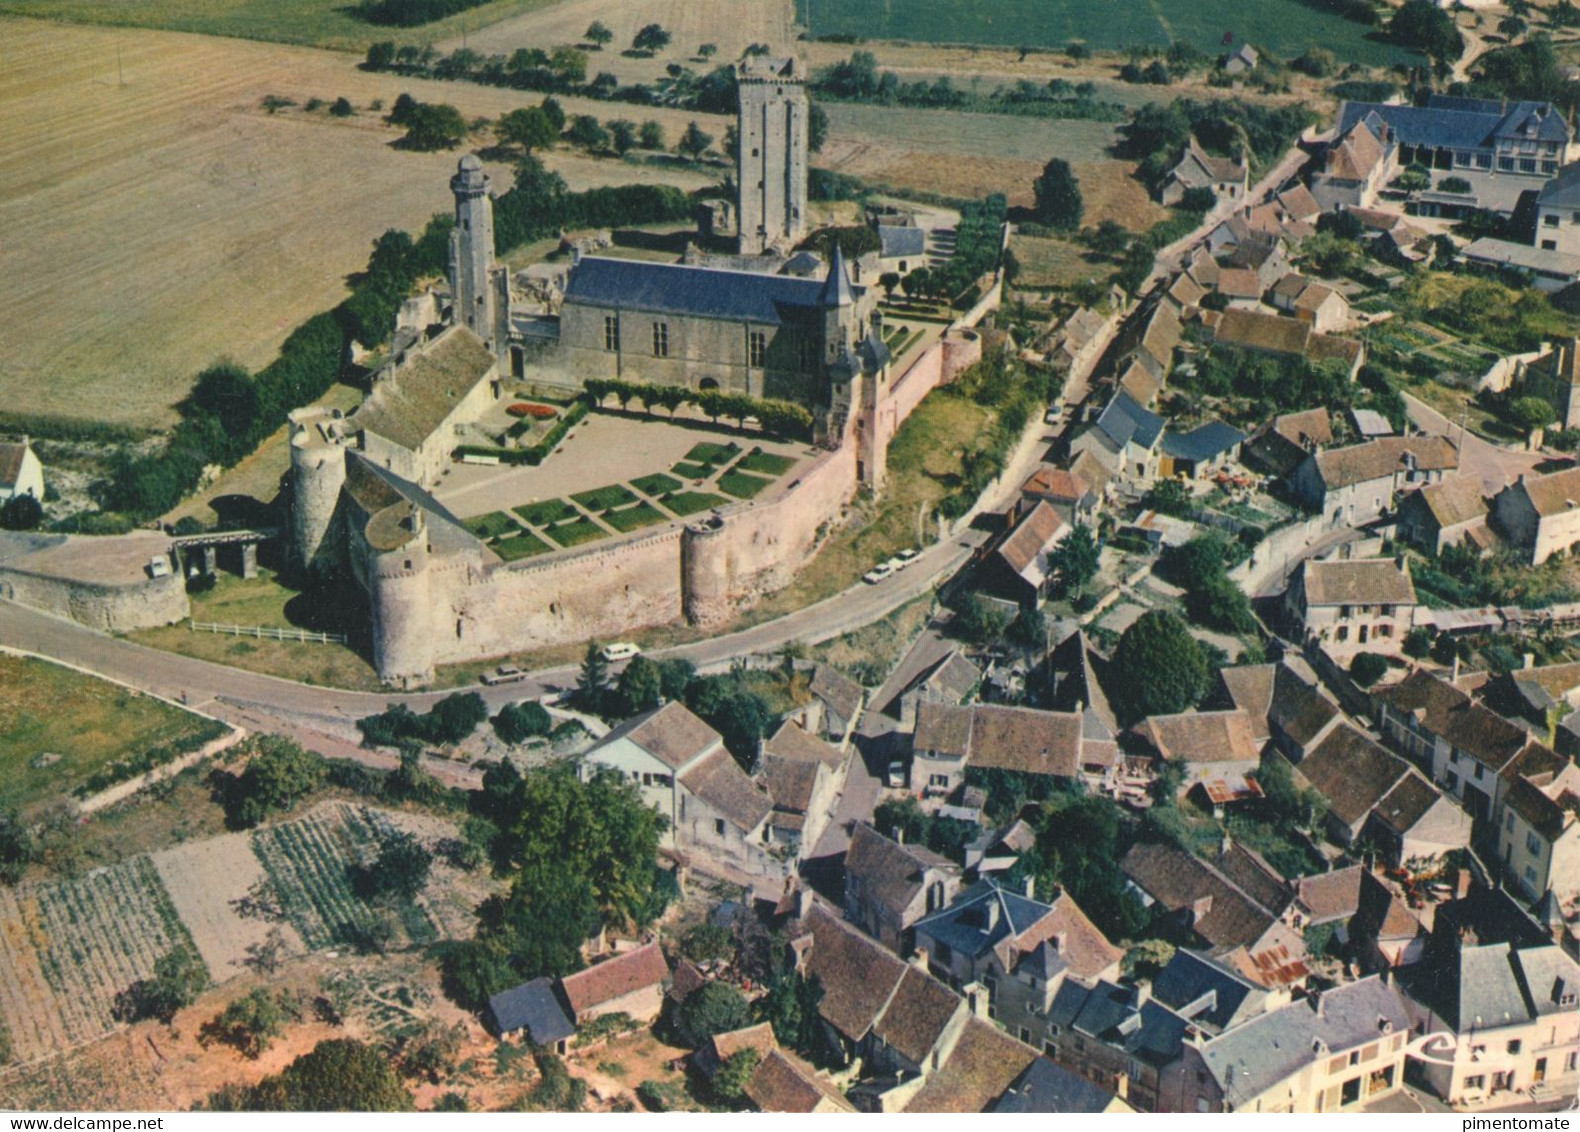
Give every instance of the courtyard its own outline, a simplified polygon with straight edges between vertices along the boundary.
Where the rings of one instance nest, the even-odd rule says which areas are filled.
[[[554,452],[538,466],[451,464],[433,496],[506,562],[659,527],[745,500],[770,498],[796,481],[794,473],[817,455],[805,444],[776,440],[755,432],[724,427],[681,413],[673,418],[595,411],[578,423]]]

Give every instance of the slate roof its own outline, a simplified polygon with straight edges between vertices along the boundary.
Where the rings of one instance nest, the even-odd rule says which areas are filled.
[[[1312,996],[1243,1023],[1208,1041],[1201,1051],[1202,1059],[1229,1103],[1236,1106],[1252,1100],[1319,1059],[1367,1044],[1387,1034],[1409,1032],[1409,1015],[1401,994],[1374,976],[1321,992],[1321,1012]]]
[[[1555,944],[1518,949],[1508,942],[1478,944],[1461,943],[1456,957],[1452,952],[1411,971],[1405,981],[1413,998],[1429,1008],[1456,1033],[1483,1032],[1506,1026],[1520,1026],[1547,1015],[1576,1009],[1575,1004],[1562,1005],[1563,995],[1580,993],[1580,967]]]
[[[817,977],[825,990],[818,1006],[819,1013],[830,1025],[852,1041],[860,1041],[874,1026],[909,966],[855,928],[840,921],[820,904],[814,904],[802,921],[802,928],[814,938],[806,960],[806,973]]]
[[[640,990],[662,984],[669,976],[669,970],[659,945],[656,941],[561,978],[561,989],[574,1014],[578,1017],[593,1009]]]
[[[1298,773],[1328,801],[1331,813],[1352,828],[1365,817],[1409,771],[1407,764],[1346,723],[1340,723],[1298,766]]]
[[[1229,711],[1190,711],[1178,714],[1153,716],[1142,721],[1137,730],[1163,757],[1193,763],[1255,761],[1259,753],[1247,713],[1237,709]]]
[[[809,688],[809,693],[833,709],[845,720],[853,719],[862,707],[865,694],[863,687],[856,681],[829,665],[820,664],[815,666]]]
[[[941,982],[908,963],[905,971],[885,1008],[873,1027],[873,1033],[913,1064],[924,1065],[958,1011],[964,1008],[964,1000]]]
[[[880,257],[889,258],[911,256],[919,256],[925,254],[926,234],[924,229],[914,225],[894,225],[878,224],[877,231],[880,242]]]
[[[1571,210],[1580,209],[1580,162],[1572,162],[1563,166],[1556,175],[1545,183],[1538,194],[1537,201],[1538,207]]]
[[[950,905],[925,917],[914,925],[916,933],[944,943],[957,953],[977,959],[997,950],[1002,960],[1011,949],[1030,955],[1042,944],[1049,941],[1061,961],[1080,978],[1095,978],[1120,960],[1124,953],[1107,940],[1068,894],[1061,892],[1051,905],[1003,888],[989,880],[982,880],[960,893]],[[1014,973],[1013,959],[1005,965]]]
[[[866,824],[856,824],[844,866],[848,875],[860,878],[865,892],[876,904],[898,913],[909,906],[923,886],[925,873],[934,869],[957,875],[958,866],[922,845],[900,843],[882,835]]]
[[[1163,451],[1173,457],[1197,462],[1217,460],[1246,439],[1246,434],[1222,421],[1210,421],[1184,433],[1166,432],[1163,442]]]
[[[825,280],[659,262],[585,256],[570,270],[563,301],[605,307],[768,325],[804,320],[809,312],[819,309],[824,303]],[[861,289],[853,287],[846,277],[828,298],[836,302]]]
[[[745,773],[728,750],[721,746],[680,774],[680,782],[743,833],[749,833],[758,828],[773,809],[774,800],[763,786]]]
[[[1135,988],[1115,984],[1104,980],[1089,988],[1069,981],[1057,992],[1049,1018],[1062,1028],[1070,1029],[1125,1051],[1129,1056],[1156,1065],[1168,1064],[1178,1058],[1187,1027],[1186,1021],[1155,999],[1141,1000]]]
[[[1580,276],[1580,255],[1543,248],[1487,236],[1474,240],[1461,251],[1462,258],[1478,262],[1517,267],[1543,274],[1572,277]]]
[[[1321,606],[1365,604],[1415,605],[1418,600],[1410,575],[1391,558],[1324,561],[1309,560],[1301,564],[1306,606]]]
[[[1042,1114],[1104,1113],[1115,1100],[1115,1096],[1094,1083],[1058,1065],[1048,1058],[1039,1055],[1020,1075],[998,1101],[986,1110],[993,1113]]]
[[[543,976],[491,996],[489,1000],[489,1010],[501,1035],[524,1030],[536,1045],[550,1045],[575,1035],[575,1026],[555,992],[553,979]]]
[[[1164,428],[1164,419],[1140,405],[1127,393],[1121,390],[1114,396],[1096,422],[1096,427],[1120,449],[1132,442],[1141,448],[1149,449],[1156,443]]]
[[[1152,992],[1155,998],[1192,1023],[1218,1032],[1232,1023],[1248,1000],[1253,1004],[1265,997],[1265,991],[1231,968],[1214,960],[1202,952],[1180,947],[1153,979]]]
[[[1296,901],[1307,910],[1313,923],[1322,923],[1337,920],[1345,920],[1354,915],[1358,907],[1363,868],[1358,864],[1324,873],[1294,879]]]
[[[1285,664],[1279,664],[1275,670],[1274,691],[1269,714],[1270,723],[1276,726],[1295,743],[1303,747],[1315,739],[1329,723],[1340,715],[1338,708],[1312,685],[1304,680]]]
[[[1405,500],[1400,508],[1424,508],[1441,530],[1485,517],[1489,511],[1480,479],[1474,476],[1457,476],[1423,487]]]
[[[410,450],[418,447],[434,433],[478,382],[490,375],[498,359],[469,328],[453,325],[395,369],[390,376],[376,379],[366,400],[347,420],[347,429],[367,431]]]
[[[1341,133],[1368,116],[1374,115],[1386,122],[1402,145],[1455,149],[1474,149],[1490,147],[1499,136],[1526,136],[1521,129],[1529,123],[1535,125],[1535,140],[1568,142],[1569,131],[1561,115],[1548,103],[1525,101],[1507,104],[1492,100],[1455,98],[1434,94],[1424,107],[1347,101],[1341,108],[1338,128]]]
[[[1525,476],[1511,489],[1517,492],[1523,489],[1539,516],[1548,517],[1566,513],[1580,508],[1580,466],[1542,476]]]
[[[906,1112],[984,1112],[996,1101],[1038,1056],[1034,1050],[1012,1038],[989,1022],[974,1017],[968,1019],[951,1055],[906,1106]]]

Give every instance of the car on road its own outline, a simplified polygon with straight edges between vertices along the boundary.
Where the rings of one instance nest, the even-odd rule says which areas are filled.
[[[920,556],[922,550],[913,547],[901,550],[896,557],[900,563],[902,568],[909,565],[917,560]]]
[[[897,573],[902,570],[909,563],[896,556],[885,561],[882,565],[890,569],[891,573]]]
[[[876,585],[896,573],[896,567],[890,562],[884,562],[863,575],[862,579],[865,583]]]
[[[617,642],[603,647],[600,653],[601,657],[607,662],[618,662],[632,659],[641,653],[641,649],[636,645],[631,643]]]
[[[499,685],[521,681],[527,678],[528,673],[520,668],[509,666],[500,666],[491,672],[484,672],[480,678],[482,684],[489,686]]]
[[[908,779],[905,760],[901,759],[894,759],[888,764],[886,779],[886,784],[892,788],[903,788],[907,786]]]

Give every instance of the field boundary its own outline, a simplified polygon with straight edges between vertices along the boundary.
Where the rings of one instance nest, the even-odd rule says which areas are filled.
[[[290,640],[326,644],[346,644],[348,639],[345,634],[311,631],[298,628],[283,628],[260,626],[246,626],[218,623],[198,622],[189,618],[190,631],[237,636],[249,636],[257,639]]]

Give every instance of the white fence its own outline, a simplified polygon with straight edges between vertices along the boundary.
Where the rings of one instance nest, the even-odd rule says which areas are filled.
[[[231,625],[215,623],[200,623],[195,621],[188,621],[192,631],[259,639],[286,640],[328,644],[347,644],[347,637],[342,634],[308,631],[296,628],[285,628]]]

